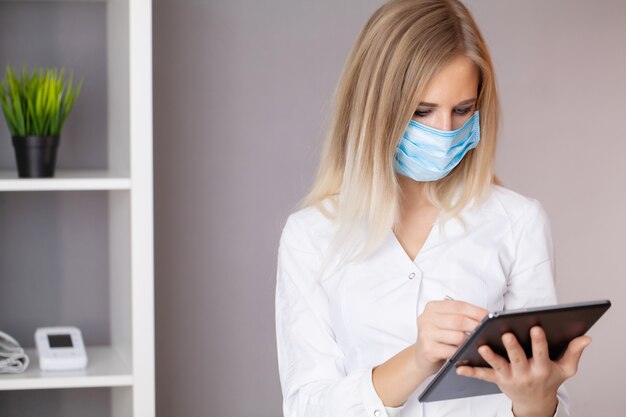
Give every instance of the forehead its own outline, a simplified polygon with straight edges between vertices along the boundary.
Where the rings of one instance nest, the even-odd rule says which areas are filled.
[[[476,97],[479,80],[479,70],[473,61],[465,55],[458,55],[445,64],[433,77],[427,85],[421,101],[446,105],[453,105],[465,99]]]

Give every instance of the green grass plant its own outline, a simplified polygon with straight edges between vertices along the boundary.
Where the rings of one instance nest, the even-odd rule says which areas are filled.
[[[53,68],[35,68],[29,75],[26,69],[22,67],[21,76],[13,67],[7,66],[5,75],[0,82],[0,103],[11,135],[15,137],[32,136],[52,136],[59,135],[68,116],[80,92],[83,83],[83,79],[75,86],[73,82],[73,74],[66,80],[66,73],[64,68],[59,69]]]

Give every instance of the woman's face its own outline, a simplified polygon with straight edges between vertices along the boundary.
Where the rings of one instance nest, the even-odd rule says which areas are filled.
[[[433,128],[446,131],[458,129],[475,111],[479,79],[479,71],[475,64],[466,55],[458,55],[442,68],[427,85],[423,100],[419,105],[412,119]]]

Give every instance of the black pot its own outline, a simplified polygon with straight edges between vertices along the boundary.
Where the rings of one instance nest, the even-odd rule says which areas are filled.
[[[55,168],[56,156],[59,140],[59,134],[52,136],[38,136],[12,137],[12,141],[15,153],[18,171],[18,176],[22,178],[30,178],[53,177]]]

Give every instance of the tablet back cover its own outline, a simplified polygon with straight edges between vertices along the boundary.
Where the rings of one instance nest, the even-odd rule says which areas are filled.
[[[540,325],[545,331],[549,345],[549,353],[552,360],[560,358],[565,351],[570,340],[586,333],[589,329],[604,313],[610,306],[610,300],[585,302],[494,312],[485,317],[453,355],[440,369],[435,376],[419,395],[419,402],[427,402],[494,394],[502,392],[496,384],[474,378],[456,375],[456,367],[466,364],[472,366],[489,366],[478,353],[477,348],[486,343],[498,354],[509,359],[501,340],[501,335],[506,332],[512,332],[524,348],[528,357],[533,356],[529,330],[533,325]]]

